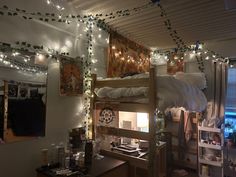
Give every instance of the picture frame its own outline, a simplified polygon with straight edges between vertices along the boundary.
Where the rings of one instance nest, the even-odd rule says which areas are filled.
[[[60,61],[60,95],[63,96],[75,96],[83,94],[83,64],[80,58],[74,58],[76,59],[68,58],[61,58]]]

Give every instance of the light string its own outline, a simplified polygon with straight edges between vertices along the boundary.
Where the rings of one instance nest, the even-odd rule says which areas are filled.
[[[133,15],[144,10],[154,6],[156,2],[158,2],[157,4],[160,9],[160,14],[164,20],[164,24],[170,36],[177,46],[177,48],[179,51],[188,53],[195,57],[197,61],[199,66],[199,70],[204,72],[203,57],[204,59],[203,53],[199,56],[196,57],[196,51],[189,48],[173,27],[170,20],[165,10],[159,1],[153,1],[148,3],[141,6],[123,10],[118,10],[114,12],[103,14],[102,13],[93,15],[77,15],[71,14],[67,15],[48,12],[44,13],[40,12],[27,12],[26,10],[18,8],[12,9],[5,5],[2,7],[0,7],[0,16],[13,16],[11,17],[19,16],[26,20],[38,20],[46,22],[55,22],[69,24],[73,22],[77,23],[79,25],[82,23],[86,25],[86,36],[88,41],[87,43],[88,47],[87,48],[88,52],[87,57],[83,58],[84,62],[84,91],[85,95],[84,104],[85,116],[84,123],[88,132],[88,136],[89,138],[91,129],[88,127],[91,127],[90,109],[90,99],[93,95],[91,93],[91,71],[93,52],[93,35],[92,29],[95,25],[99,28],[105,31],[110,32],[112,29],[107,21],[111,19]],[[168,54],[173,53],[172,51],[169,51],[162,53],[159,51],[154,51],[153,54],[159,54],[161,59],[162,55],[167,62],[168,59]],[[208,53],[213,55],[210,57],[216,56],[213,51],[208,50],[204,51]],[[51,1],[47,1],[48,5],[54,5]],[[208,55],[205,59],[210,58]],[[223,58],[219,60],[225,60]],[[198,51],[198,53],[202,51]]]
[[[49,5],[55,8],[59,11],[62,11],[66,9],[61,5],[57,3],[56,3],[52,0],[46,0],[45,2]]]
[[[87,56],[84,61],[84,102],[84,108],[85,112],[84,119],[84,125],[87,131],[86,132],[87,139],[92,139],[92,120],[90,107],[91,105],[91,99],[93,96],[91,90],[91,83],[92,77],[91,79],[92,62],[92,58],[94,54],[93,51],[93,43],[92,39],[93,33],[93,20],[94,20],[93,16],[90,16],[86,24],[87,32],[86,34],[87,38]]]

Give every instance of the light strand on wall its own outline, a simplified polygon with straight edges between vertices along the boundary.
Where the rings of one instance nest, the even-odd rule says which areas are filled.
[[[34,66],[30,64],[27,64],[28,60],[29,59],[24,59],[25,61],[25,63],[18,62],[18,61],[8,57],[8,56],[1,53],[0,56],[0,62],[6,66],[10,68],[14,68],[18,70],[20,70],[24,72],[28,72],[42,75],[47,75],[47,67],[45,66],[35,66],[34,64]]]
[[[58,61],[61,56],[65,57],[69,55],[69,53],[61,52],[55,50],[41,45],[33,45],[29,43],[25,42],[21,42],[17,41],[15,44],[11,44],[5,43],[0,42],[0,62],[6,66],[10,68],[14,68],[21,71],[33,73],[38,74],[47,74],[47,64],[48,60],[54,60]]]
[[[90,113],[91,96],[92,98],[93,96],[91,92],[91,78],[92,62],[92,58],[94,54],[93,51],[93,42],[92,38],[93,34],[93,26],[94,20],[93,16],[90,16],[89,19],[86,24],[87,33],[86,35],[88,40],[87,41],[87,56],[84,61],[84,94],[84,109],[85,111],[84,122],[86,130],[86,133],[87,139],[92,139],[92,119]]]

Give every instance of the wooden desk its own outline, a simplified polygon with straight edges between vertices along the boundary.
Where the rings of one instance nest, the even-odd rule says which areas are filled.
[[[128,177],[128,164],[126,161],[115,159],[114,158],[105,156],[104,158],[100,160],[96,159],[93,159],[92,165],[90,171],[89,169],[88,175],[91,177]],[[50,171],[43,171],[39,169],[37,169],[37,177],[59,177],[54,174],[49,172]]]

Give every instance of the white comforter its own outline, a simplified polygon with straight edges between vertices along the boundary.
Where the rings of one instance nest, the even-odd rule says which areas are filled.
[[[172,76],[157,76],[157,81],[156,85],[157,91],[157,105],[159,109],[164,111],[166,108],[179,107],[183,107],[187,110],[192,111],[202,111],[206,108],[207,102],[206,98],[202,91],[198,88],[186,82],[177,79]],[[148,96],[148,91],[146,87],[132,88],[119,88],[103,87],[105,88],[96,89],[95,92],[97,96],[102,98],[106,97],[114,99],[126,97]],[[148,74],[140,74],[131,77],[127,77],[123,79],[135,78],[139,78],[148,77]],[[138,99],[135,101],[143,103],[147,101],[147,99]]]

